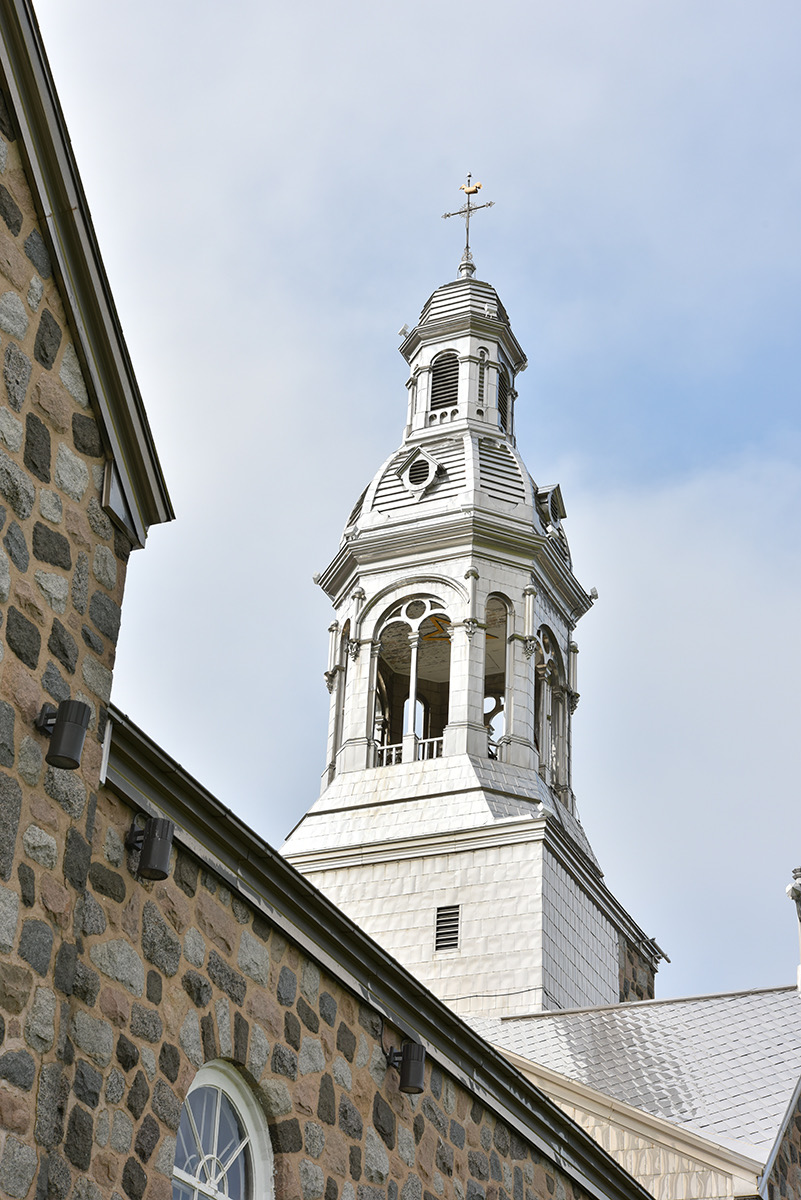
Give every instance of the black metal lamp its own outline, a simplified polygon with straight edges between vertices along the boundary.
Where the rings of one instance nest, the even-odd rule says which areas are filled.
[[[401,1049],[391,1049],[385,1052],[388,1066],[399,1070],[400,1076],[399,1091],[409,1094],[419,1094],[424,1091],[425,1061],[425,1049],[421,1044],[410,1040],[404,1040]]]
[[[44,704],[35,721],[36,728],[51,738],[50,747],[45,757],[47,764],[64,769],[74,770],[79,768],[86,734],[91,715],[91,707],[82,701],[72,700],[65,700],[60,702],[57,710],[51,703]]]
[[[137,873],[140,877],[151,880],[165,880],[169,874],[170,858],[175,825],[169,819],[152,817],[147,819],[143,829],[137,829],[135,825],[131,827],[125,842],[126,848],[140,851],[140,855]]]

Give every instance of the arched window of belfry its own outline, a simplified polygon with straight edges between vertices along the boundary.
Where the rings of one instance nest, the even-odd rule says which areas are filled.
[[[431,595],[411,598],[395,605],[378,625],[379,650],[376,692],[376,735],[378,764],[389,766],[401,761],[404,738],[413,735],[405,750],[408,759],[414,749],[415,758],[439,757],[442,752],[442,740],[448,717],[450,677],[450,621],[441,602]]]
[[[456,406],[458,402],[458,384],[459,366],[457,354],[451,352],[444,352],[435,358],[432,369],[431,396],[430,408],[431,412]]]
[[[499,597],[492,596],[487,602],[485,632],[484,723],[488,730],[489,756],[498,758],[498,744],[506,732],[506,665],[508,626],[508,611],[506,603]]]
[[[204,1065],[197,1073],[184,1103],[177,1135],[171,1200],[271,1200],[274,1195],[272,1149],[265,1117],[249,1086],[234,1066],[223,1060]]]
[[[567,754],[568,731],[567,684],[563,661],[553,632],[543,625],[538,632],[535,660],[535,737],[540,759],[540,771],[549,783],[557,787],[566,786],[568,769]]]

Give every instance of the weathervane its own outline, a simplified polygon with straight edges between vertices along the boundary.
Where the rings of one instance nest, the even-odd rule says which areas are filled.
[[[464,191],[466,196],[466,203],[458,210],[443,214],[443,220],[455,216],[461,216],[465,219],[466,237],[465,249],[460,266],[460,273],[466,277],[472,275],[475,269],[472,265],[472,255],[470,250],[469,235],[470,219],[472,214],[482,209],[492,207],[495,203],[491,201],[481,205],[471,204],[471,197],[475,196],[482,187],[482,182],[471,183],[472,175],[468,173],[466,184],[460,186],[460,190]]]

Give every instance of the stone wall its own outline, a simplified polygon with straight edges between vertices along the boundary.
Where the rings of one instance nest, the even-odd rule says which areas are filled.
[[[801,1096],[799,1096],[793,1112],[790,1117],[783,1136],[768,1180],[767,1193],[767,1200],[801,1200]]]
[[[619,981],[621,1002],[653,999],[655,994],[655,972],[650,962],[633,947],[623,934],[619,934]]]
[[[3,958],[0,971],[0,1191],[18,1200],[51,1197],[55,1200],[168,1200],[176,1134],[183,1099],[199,1066],[222,1057],[239,1064],[268,1118],[276,1162],[276,1194],[283,1200],[497,1200],[579,1199],[583,1193],[429,1060],[424,1095],[412,1098],[398,1092],[398,1074],[384,1065],[380,1018],[186,852],[174,853],[173,873],[166,882],[143,882],[131,872],[136,864],[122,844],[133,813],[105,789],[80,811],[66,793],[36,800],[38,832],[33,834],[26,815],[5,842],[15,866],[2,893]],[[398,1031],[386,1028],[385,1043],[399,1045]]]
[[[0,354],[3,378],[0,387],[0,604],[4,605],[0,646],[0,767],[15,768],[24,788],[3,782],[1,831],[7,832],[12,815],[18,813],[26,788],[44,790],[61,806],[69,791],[68,810],[86,805],[86,790],[98,786],[105,704],[109,699],[129,542],[115,530],[101,506],[104,452],[29,189],[6,107],[0,96]],[[43,702],[57,702],[70,696],[90,703],[92,718],[81,776],[62,781],[41,765],[47,740],[33,730],[33,721]],[[44,848],[53,834],[28,806],[29,843],[38,838]],[[8,879],[8,851],[0,850],[0,878]]]

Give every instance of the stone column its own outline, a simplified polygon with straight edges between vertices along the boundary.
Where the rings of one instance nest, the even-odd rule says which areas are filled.
[[[378,664],[380,652],[380,641],[373,640],[370,644],[370,651],[368,685],[366,713],[366,735],[368,743],[367,766],[369,767],[377,765],[376,739],[375,734],[377,686],[378,680]]]

